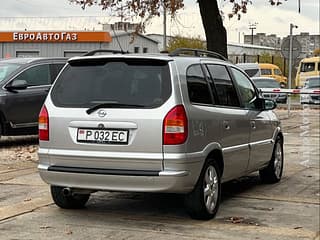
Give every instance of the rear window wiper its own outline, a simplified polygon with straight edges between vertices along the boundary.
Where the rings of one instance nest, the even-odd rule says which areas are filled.
[[[112,102],[104,102],[106,103],[101,103],[89,108],[89,109],[86,110],[87,114],[90,114],[97,110],[101,108],[142,108],[146,107],[142,105],[131,104],[127,104]]]

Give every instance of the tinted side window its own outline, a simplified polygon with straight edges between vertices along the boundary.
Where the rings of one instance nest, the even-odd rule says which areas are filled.
[[[200,65],[191,65],[187,70],[187,86],[188,88],[189,98],[192,103],[211,104],[212,104],[212,98],[210,92],[209,87],[201,67]]]
[[[207,67],[210,73],[213,80],[218,99],[219,105],[228,106],[240,106],[237,94],[231,79],[227,70],[225,66],[220,65],[216,65],[210,64],[211,65],[207,65]]]
[[[272,73],[271,69],[261,69],[261,75],[272,75]]]
[[[65,65],[61,63],[62,64],[58,63],[54,63],[56,64],[52,64],[50,65],[51,75],[51,83],[53,82],[63,67]]]
[[[47,85],[51,84],[51,79],[50,75],[49,66],[48,64],[42,64],[44,65],[40,65],[32,67],[26,70],[17,76],[16,79],[20,80],[24,80],[27,81],[28,85],[28,86],[32,86]]]
[[[255,89],[250,81],[242,72],[237,69],[233,68],[231,68],[232,73],[238,86],[241,98],[245,108],[252,108],[254,107],[253,100],[256,98]]]

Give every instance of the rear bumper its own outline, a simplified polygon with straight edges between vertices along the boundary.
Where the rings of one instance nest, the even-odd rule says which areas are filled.
[[[194,180],[189,171],[162,171],[158,172],[152,171],[133,171],[106,169],[80,168],[76,168],[57,166],[51,166],[44,164],[39,164],[38,167],[41,178],[46,182],[51,185],[83,189],[109,191],[121,191],[144,192],[160,192],[183,193],[190,192],[193,188],[194,184]]]

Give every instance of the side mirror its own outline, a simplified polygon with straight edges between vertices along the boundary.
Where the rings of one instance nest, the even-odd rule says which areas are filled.
[[[267,99],[259,97],[260,98],[256,98],[255,102],[255,106],[257,110],[263,111],[266,110],[272,110],[276,108],[277,106],[276,102],[270,99]]]
[[[277,106],[276,102],[270,99],[263,99],[264,101],[264,110],[272,110],[276,108]]]
[[[28,86],[27,82],[26,80],[22,80],[16,79],[18,80],[14,80],[8,85],[6,87],[7,90],[22,90],[27,88]]]

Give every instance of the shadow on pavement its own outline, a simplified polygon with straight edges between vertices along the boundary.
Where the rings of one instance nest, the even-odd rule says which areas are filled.
[[[9,137],[1,137],[0,140],[0,148],[3,147],[13,147],[29,145],[34,145],[38,144],[38,136],[36,135],[31,135],[27,136]]]

